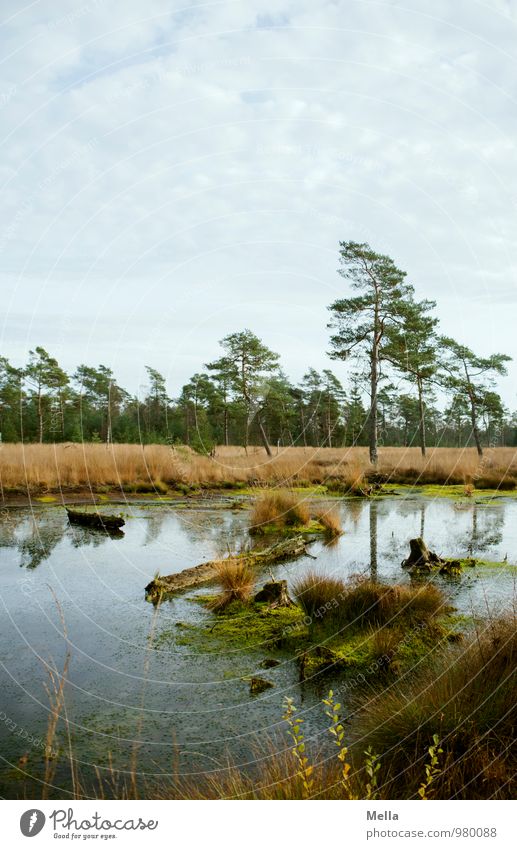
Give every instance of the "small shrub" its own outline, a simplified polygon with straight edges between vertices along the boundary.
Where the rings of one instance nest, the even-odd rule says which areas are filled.
[[[136,481],[135,483],[128,486],[124,486],[124,490],[136,493],[155,493],[166,494],[168,491],[168,487],[163,481],[159,480],[153,481],[150,480],[146,481]]]
[[[474,487],[477,489],[489,489],[510,490],[514,490],[516,486],[516,479],[512,476],[506,476],[503,470],[495,470],[474,478]]]
[[[161,480],[155,480],[154,483],[154,488],[157,493],[163,494],[167,494],[168,490],[168,486]]]
[[[404,638],[403,631],[395,628],[390,628],[382,627],[372,633],[372,654],[375,662],[377,663],[379,670],[388,670],[392,665],[395,656],[400,645]]]
[[[443,613],[445,602],[444,595],[438,587],[430,583],[425,583],[411,587],[404,587],[400,588],[399,601],[402,612],[410,616],[410,618],[425,619],[436,615],[442,611]]]

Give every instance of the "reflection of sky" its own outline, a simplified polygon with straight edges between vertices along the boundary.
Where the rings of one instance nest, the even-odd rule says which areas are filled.
[[[307,733],[319,734],[323,727],[318,705],[323,684],[299,689],[296,663],[288,660],[266,674],[277,685],[263,698],[250,702],[245,676],[263,673],[258,664],[271,650],[259,645],[255,650],[200,654],[177,642],[177,623],[204,623],[207,615],[185,595],[163,604],[157,613],[144,599],[144,587],[157,571],[171,573],[223,554],[248,541],[246,511],[126,507],[125,537],[113,540],[102,534],[69,526],[60,508],[9,511],[0,528],[1,561],[0,572],[0,653],[3,702],[17,722],[42,733],[46,718],[43,662],[54,658],[59,668],[64,652],[58,612],[50,588],[55,592],[65,616],[72,653],[68,704],[78,738],[83,739],[86,727],[97,732],[90,742],[98,755],[115,746],[122,757],[127,745],[119,740],[136,734],[143,688],[146,720],[143,732],[150,758],[170,762],[173,733],[183,748],[182,768],[206,768],[209,755],[221,755],[228,744],[237,758],[246,759],[256,729],[270,734],[282,713],[282,699],[287,692],[302,701],[307,714]],[[314,557],[275,567],[276,574],[291,579],[309,568],[345,575],[369,572],[372,553],[371,530],[377,538],[378,575],[382,580],[399,581],[409,579],[399,565],[408,552],[408,539],[423,532],[430,547],[442,555],[474,555],[517,562],[517,503],[500,501],[484,506],[469,503],[459,506],[445,500],[381,500],[340,502],[345,533],[333,548],[318,541],[309,549]],[[458,607],[469,610],[472,601],[478,606],[509,601],[514,591],[512,574],[492,570],[477,577],[467,573],[459,583],[443,584]],[[150,629],[159,634],[171,628],[173,641],[146,652]],[[0,726],[0,739],[13,755],[13,738]],[[147,665],[148,684],[144,687],[141,673]]]

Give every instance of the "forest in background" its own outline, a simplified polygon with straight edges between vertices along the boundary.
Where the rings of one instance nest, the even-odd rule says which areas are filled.
[[[269,453],[270,446],[369,446],[371,462],[376,462],[377,446],[420,446],[423,454],[428,446],[456,447],[475,446],[481,455],[484,446],[513,446],[517,444],[517,413],[506,410],[496,386],[497,376],[506,374],[507,355],[480,356],[466,346],[440,334],[434,300],[415,301],[413,288],[390,258],[376,253],[367,245],[346,241],[340,244],[340,274],[348,281],[353,295],[330,304],[330,357],[349,362],[347,381],[343,383],[333,369],[308,368],[300,383],[292,383],[282,368],[279,356],[249,329],[228,335],[220,341],[221,355],[193,376],[173,398],[169,394],[163,374],[147,365],[148,388],[141,398],[123,389],[109,366],[80,364],[71,375],[42,346],[30,351],[25,367],[15,368],[6,357],[0,357],[0,430],[2,442],[99,442],[185,444],[201,453],[209,453],[215,445],[247,445],[261,443]]]

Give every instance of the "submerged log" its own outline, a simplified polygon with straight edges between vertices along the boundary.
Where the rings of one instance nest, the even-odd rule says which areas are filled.
[[[289,598],[287,580],[269,581],[264,586],[254,597],[254,601],[268,603],[272,607],[289,607],[293,605],[293,601]]]
[[[274,684],[266,679],[262,678],[258,676],[255,676],[250,679],[250,694],[255,695],[259,694],[270,688],[273,688]]]
[[[157,576],[145,587],[146,600],[156,603],[163,597],[170,595],[187,588],[211,581],[217,578],[218,568],[221,562],[239,564],[243,562],[251,566],[267,565],[288,560],[294,559],[306,553],[306,547],[310,542],[299,535],[298,536],[283,540],[261,550],[254,550],[220,561],[210,561],[168,576]]]
[[[118,529],[125,525],[125,521],[121,516],[105,515],[95,512],[90,512],[78,511],[66,508],[67,515],[70,523],[102,530],[113,530]]]

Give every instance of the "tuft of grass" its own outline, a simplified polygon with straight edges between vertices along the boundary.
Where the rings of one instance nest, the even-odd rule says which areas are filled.
[[[445,602],[443,594],[437,587],[429,583],[413,586],[385,585],[371,580],[357,579],[347,583],[339,578],[317,574],[311,571],[295,582],[293,589],[296,600],[306,615],[320,622],[332,623],[335,628],[353,627],[361,629],[367,627],[378,627],[388,623],[397,624],[397,620],[424,621],[445,610]]]
[[[211,601],[209,606],[213,611],[220,612],[227,608],[232,602],[237,601],[243,603],[247,602],[250,598],[254,587],[254,575],[252,570],[249,565],[244,562],[240,563],[234,560],[228,561],[223,560],[217,566],[217,570],[218,580],[221,587],[221,592],[216,598]]]
[[[346,590],[346,583],[340,578],[319,574],[311,569],[293,583],[293,594],[298,604],[306,615],[312,620],[316,618],[328,618],[331,612],[336,610]]]
[[[443,749],[443,767],[432,779],[433,797],[446,799],[497,798],[513,798],[512,780],[517,766],[514,742],[517,696],[517,618],[514,612],[480,626],[466,646],[452,648],[441,661],[412,683],[404,682],[391,687],[368,704],[357,729],[360,737],[367,740],[381,756],[386,776],[382,794],[387,798],[409,798],[421,796],[422,769],[432,745]]]
[[[250,520],[250,532],[259,534],[267,525],[290,526],[306,526],[310,521],[310,513],[307,503],[296,493],[285,490],[267,491],[257,498],[252,508]]]
[[[314,517],[324,528],[327,535],[331,537],[339,537],[343,532],[340,515],[338,510],[334,508],[335,509],[320,510],[314,513]]]
[[[341,627],[352,625],[359,627],[384,625],[400,618],[422,620],[434,615],[445,605],[443,593],[433,584],[424,584],[414,587],[393,585],[385,585],[369,580],[360,580],[350,583],[339,605],[338,614]]]

